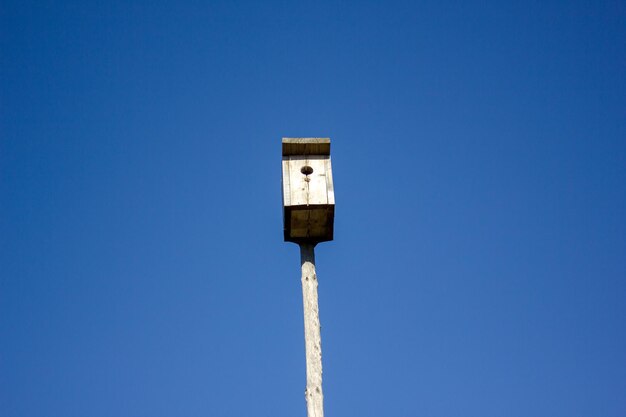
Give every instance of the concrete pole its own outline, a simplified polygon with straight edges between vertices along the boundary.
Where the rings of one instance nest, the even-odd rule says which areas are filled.
[[[322,369],[320,323],[319,318],[318,295],[317,289],[318,285],[315,269],[314,244],[301,243],[300,247],[301,259],[304,318],[306,363],[306,385],[305,396],[307,404],[307,413],[308,417],[323,417]]]

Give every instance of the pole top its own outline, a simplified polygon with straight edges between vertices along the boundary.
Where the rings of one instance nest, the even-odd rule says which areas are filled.
[[[282,138],[282,156],[307,155],[330,155],[330,138]]]

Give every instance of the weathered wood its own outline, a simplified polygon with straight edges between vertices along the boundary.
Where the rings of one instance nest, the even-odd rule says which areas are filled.
[[[326,138],[283,138],[283,156],[282,160],[283,182],[284,236],[286,241],[316,243],[333,240],[334,212],[335,199],[330,156],[330,140]]]
[[[308,417],[323,417],[322,365],[321,339],[317,288],[318,284],[315,269],[314,244],[304,243],[300,245],[301,261],[304,320],[305,340],[306,362],[306,385],[305,396],[307,404],[307,413]]]
[[[325,179],[326,183],[327,195],[328,205],[334,206],[335,203],[334,190],[331,162],[330,157],[324,161],[325,167]]]
[[[288,162],[283,157],[282,166],[282,180],[283,194],[282,192],[283,200],[283,206],[288,207],[292,205],[291,200],[291,186],[290,171]]]
[[[330,155],[330,138],[282,138],[282,152],[283,156],[296,155]]]
[[[308,242],[309,243],[316,243],[333,240],[333,230],[334,206],[324,205],[320,206],[292,207],[285,207],[285,222],[286,226],[285,235],[285,240],[300,243]]]
[[[292,156],[283,158],[283,173],[287,172],[288,179],[288,183],[284,183],[284,199],[285,205],[295,206],[302,205],[328,204],[327,179],[326,173],[328,164],[326,162],[329,157],[317,156]],[[310,170],[311,173],[307,175],[301,171],[306,168]],[[285,203],[289,200],[289,204]]]

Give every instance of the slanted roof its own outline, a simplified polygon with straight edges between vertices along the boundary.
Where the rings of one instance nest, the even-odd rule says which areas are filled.
[[[282,156],[303,155],[330,155],[330,138],[282,138]]]

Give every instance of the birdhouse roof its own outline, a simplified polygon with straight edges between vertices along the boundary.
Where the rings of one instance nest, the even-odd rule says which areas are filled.
[[[330,138],[282,138],[282,156],[303,155],[330,155]]]

